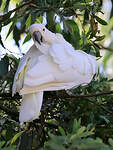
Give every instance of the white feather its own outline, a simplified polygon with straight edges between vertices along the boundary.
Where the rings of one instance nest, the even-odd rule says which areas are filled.
[[[22,100],[20,110],[19,120],[21,123],[25,122],[29,122],[37,118],[39,115],[42,104],[43,96],[43,92],[39,92],[37,93],[27,94],[22,96]]]

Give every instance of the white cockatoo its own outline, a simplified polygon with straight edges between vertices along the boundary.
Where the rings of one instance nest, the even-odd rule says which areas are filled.
[[[28,122],[38,118],[42,104],[43,98],[43,92],[45,91],[49,91],[60,90],[65,89],[65,90],[69,89],[90,83],[94,75],[97,71],[98,69],[98,65],[94,57],[80,50],[76,50],[65,40],[61,34],[57,33],[53,33],[47,29],[44,25],[40,24],[34,24],[29,27],[29,31],[34,41],[34,44],[20,61],[17,71],[15,75],[14,80],[12,91],[13,96],[17,91],[21,96],[22,94],[22,100],[21,104],[20,109],[19,119],[21,123]]]

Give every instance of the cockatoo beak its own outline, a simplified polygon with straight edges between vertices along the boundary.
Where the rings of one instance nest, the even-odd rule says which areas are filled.
[[[33,37],[35,41],[36,41],[41,45],[42,42],[44,41],[42,36],[40,32],[39,31],[35,31],[33,34]]]

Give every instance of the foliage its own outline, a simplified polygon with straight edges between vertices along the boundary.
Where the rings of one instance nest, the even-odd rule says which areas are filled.
[[[77,122],[77,120],[74,120],[73,128],[72,129],[71,133],[66,134],[64,130],[62,129],[64,128],[60,128],[60,130],[61,136],[56,136],[52,134],[49,135],[51,139],[46,143],[45,142],[45,147],[40,149],[41,150],[59,150],[57,149],[64,150],[76,150],[74,149],[79,150],[111,150],[113,149],[113,145],[112,145],[113,140],[110,139],[109,141],[111,145],[112,146],[105,145],[101,139],[99,138],[94,139],[89,137],[90,136],[93,134],[93,128],[91,129],[89,129],[89,126],[85,127],[80,125],[81,121],[80,118]]]
[[[21,127],[18,121],[18,115],[21,97],[17,94],[13,97],[11,95],[11,91],[14,75],[20,60],[16,57],[17,53],[12,51],[5,43],[11,38],[15,41],[15,45],[21,50],[20,41],[23,40],[23,44],[27,44],[31,38],[27,31],[30,25],[34,23],[44,23],[48,29],[55,33],[58,32],[62,34],[66,40],[72,44],[75,49],[80,49],[90,54],[94,55],[98,60],[102,57],[100,52],[103,42],[109,34],[113,26],[112,21],[112,17],[107,24],[102,11],[102,0],[33,0],[29,1],[25,0],[0,0],[0,11],[4,13],[0,17],[0,52],[6,50],[6,54],[3,53],[0,63],[0,149],[5,150],[35,150],[39,149],[44,150],[54,150],[59,149],[64,150],[66,149],[71,150],[75,149],[82,150],[113,150],[113,107],[112,109],[113,103],[112,101],[113,97],[113,91],[111,91],[111,84],[113,80],[110,80],[101,73],[95,76],[92,82],[88,85],[67,91],[45,92],[43,105],[39,119],[35,120],[30,123],[26,123],[25,126]],[[112,54],[108,52],[105,58],[104,64],[104,68]],[[7,29],[7,25],[9,28],[6,35],[2,34],[4,28]],[[13,4],[16,8],[9,11],[9,7]],[[106,26],[104,33],[104,35],[101,29]],[[112,49],[112,42],[110,46]]]

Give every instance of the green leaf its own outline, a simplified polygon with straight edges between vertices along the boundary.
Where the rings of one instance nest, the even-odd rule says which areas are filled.
[[[113,77],[112,79],[108,80],[108,82],[113,82]]]
[[[96,37],[96,40],[94,41],[102,41],[105,37],[105,35],[101,36]]]
[[[9,35],[12,31],[14,29],[15,23],[13,22],[9,29],[8,33],[7,34],[6,39],[7,39]]]
[[[58,128],[62,136],[66,136],[64,129],[61,127]]]
[[[61,27],[59,23],[57,21],[56,26],[56,31],[59,33],[63,32],[61,31]]]
[[[4,10],[7,11],[8,11],[8,7],[9,7],[10,0],[6,0],[5,5],[5,6]]]
[[[24,40],[23,44],[27,42],[31,39],[31,35],[28,33]]]
[[[43,21],[43,16],[41,14],[40,17],[36,19],[36,23],[42,23]]]
[[[26,131],[22,131],[18,133],[12,138],[12,139],[10,143],[11,145],[20,137],[23,132],[24,132]]]
[[[89,13],[87,9],[86,9],[84,13],[84,20],[83,25],[86,25],[88,23],[89,17]]]
[[[0,149],[5,143],[5,141],[0,141]]]
[[[10,17],[12,13],[9,11],[6,15],[2,15],[4,16],[0,18],[0,22],[2,23],[2,26],[4,26],[10,23],[11,21]]]
[[[47,26],[50,31],[54,32],[55,30],[55,16],[54,18],[55,12],[51,10],[52,11],[49,11],[46,13],[47,17]]]
[[[74,121],[72,131],[72,133],[76,133],[76,131],[80,128],[81,124],[81,118],[77,121],[75,118]]]
[[[3,150],[16,150],[16,146],[14,145],[10,146],[9,146],[2,149]]]
[[[110,51],[106,52],[106,55],[104,56],[103,63],[103,68],[106,68],[108,61],[113,55],[113,52],[108,52]]]
[[[28,29],[31,24],[31,14],[30,14],[27,19],[25,25],[26,23],[26,29]]]
[[[90,33],[89,31],[90,36],[89,39],[90,39],[96,36],[97,30],[97,29],[94,30]]]
[[[103,25],[107,25],[108,23],[104,20],[100,18],[97,16],[95,16],[96,20],[101,24]]]
[[[5,48],[4,44],[3,43],[1,35],[0,36],[0,43],[3,48]]]
[[[16,13],[12,19],[11,18],[12,23],[7,34],[6,38],[6,40],[11,32],[12,32],[17,21],[17,18]]]
[[[8,73],[9,61],[9,59],[6,55],[5,57],[1,59],[0,64],[0,77],[2,77]]]
[[[71,136],[71,140],[73,140],[73,141],[77,139],[77,138],[81,138],[82,137],[82,133],[86,130],[86,127],[82,127],[78,129],[76,133],[77,134],[75,134]]]
[[[74,20],[65,20],[66,25],[68,29],[68,30],[72,36],[73,39],[75,44],[76,44],[76,48],[79,48],[80,37],[80,33],[78,25],[76,24]]]
[[[94,48],[95,48],[96,56],[97,57],[101,57],[100,54],[100,48],[96,43],[92,43]]]

